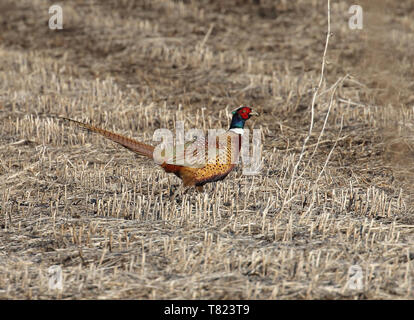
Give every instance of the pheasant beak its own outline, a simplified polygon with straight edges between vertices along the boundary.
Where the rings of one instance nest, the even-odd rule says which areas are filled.
[[[251,116],[259,116],[259,113],[253,111],[248,114]]]

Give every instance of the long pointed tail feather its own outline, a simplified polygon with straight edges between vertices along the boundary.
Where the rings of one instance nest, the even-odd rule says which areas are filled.
[[[92,132],[98,133],[108,139],[121,145],[130,150],[139,154],[147,157],[153,159],[154,146],[148,145],[122,135],[114,133],[110,131],[100,128],[96,127],[92,125],[75,120],[68,118],[63,117],[59,117],[60,119],[77,124],[77,125],[86,129]]]

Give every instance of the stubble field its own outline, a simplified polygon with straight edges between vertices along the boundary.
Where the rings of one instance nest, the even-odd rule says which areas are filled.
[[[414,66],[414,4],[410,1],[359,1],[365,13],[363,30],[348,29],[350,1],[331,1],[331,31],[323,79],[318,89],[327,31],[327,1],[204,0],[200,1],[142,0],[63,1],[63,30],[48,29],[50,1],[6,0],[0,3],[0,216],[0,299],[414,299],[414,213],[412,199],[414,192]],[[207,185],[203,194],[193,190],[172,201],[170,194],[181,181],[145,159],[98,136],[58,121],[54,115],[84,120],[153,145],[152,135],[157,128],[175,129],[176,121],[184,121],[187,128],[228,128],[231,111],[243,103],[262,114],[246,123],[249,129],[262,129],[262,169],[259,175],[243,176],[240,166],[223,181]],[[59,264],[63,272],[63,291],[53,291],[48,288],[48,267]],[[349,286],[349,267],[358,265],[362,273],[362,286]],[[313,113],[313,131],[308,134]]]

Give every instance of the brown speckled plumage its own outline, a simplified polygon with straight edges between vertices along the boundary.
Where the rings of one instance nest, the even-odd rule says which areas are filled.
[[[205,146],[205,162],[197,165],[177,165],[177,158],[166,159],[160,166],[168,173],[173,173],[183,180],[184,187],[196,186],[198,190],[202,190],[202,186],[207,183],[222,180],[231,172],[236,165],[240,150],[241,142],[241,135],[232,131],[230,126],[230,130],[217,137],[216,145],[217,149],[217,156],[212,163],[208,163],[208,140],[198,139],[195,143]],[[88,130],[99,134],[125,147],[130,150],[147,157],[153,160],[154,146],[148,145],[127,137],[78,121],[66,118],[61,119],[72,122]],[[238,124],[237,128],[244,126],[244,121],[254,114],[250,108],[242,107],[233,112],[232,124],[236,122],[234,117],[238,117]],[[185,151],[192,144],[186,144]]]

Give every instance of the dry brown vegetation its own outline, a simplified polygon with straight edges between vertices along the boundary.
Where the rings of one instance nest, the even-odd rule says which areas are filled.
[[[348,27],[350,1],[333,1],[331,15],[333,37],[330,38],[325,75],[315,106],[314,128],[299,164],[298,159],[310,126],[312,97],[319,78],[327,27],[326,1],[297,0],[293,1],[228,0],[192,1],[150,0],[63,1],[64,30],[48,30],[48,8],[54,1],[27,0],[23,1],[1,1],[0,42],[0,298],[15,299],[81,298],[186,299],[386,299],[413,298],[414,222],[412,205],[414,149],[414,49],[413,1],[359,1],[365,10],[363,31],[352,31]],[[49,116],[56,114],[88,121],[149,143],[156,128],[174,128],[176,120],[184,120],[187,128],[227,128],[230,110],[242,104],[254,107],[262,115],[247,126],[263,130],[263,170],[259,176],[242,176],[240,167],[221,182],[209,185],[204,193],[191,192],[172,202],[169,189],[180,183],[176,177],[168,175],[152,163],[100,137],[60,122]],[[51,265],[61,265],[64,276],[64,291],[49,291],[47,271]],[[362,291],[347,288],[348,268],[355,264],[362,266],[364,285]],[[319,137],[330,105],[331,109],[324,131]]]

